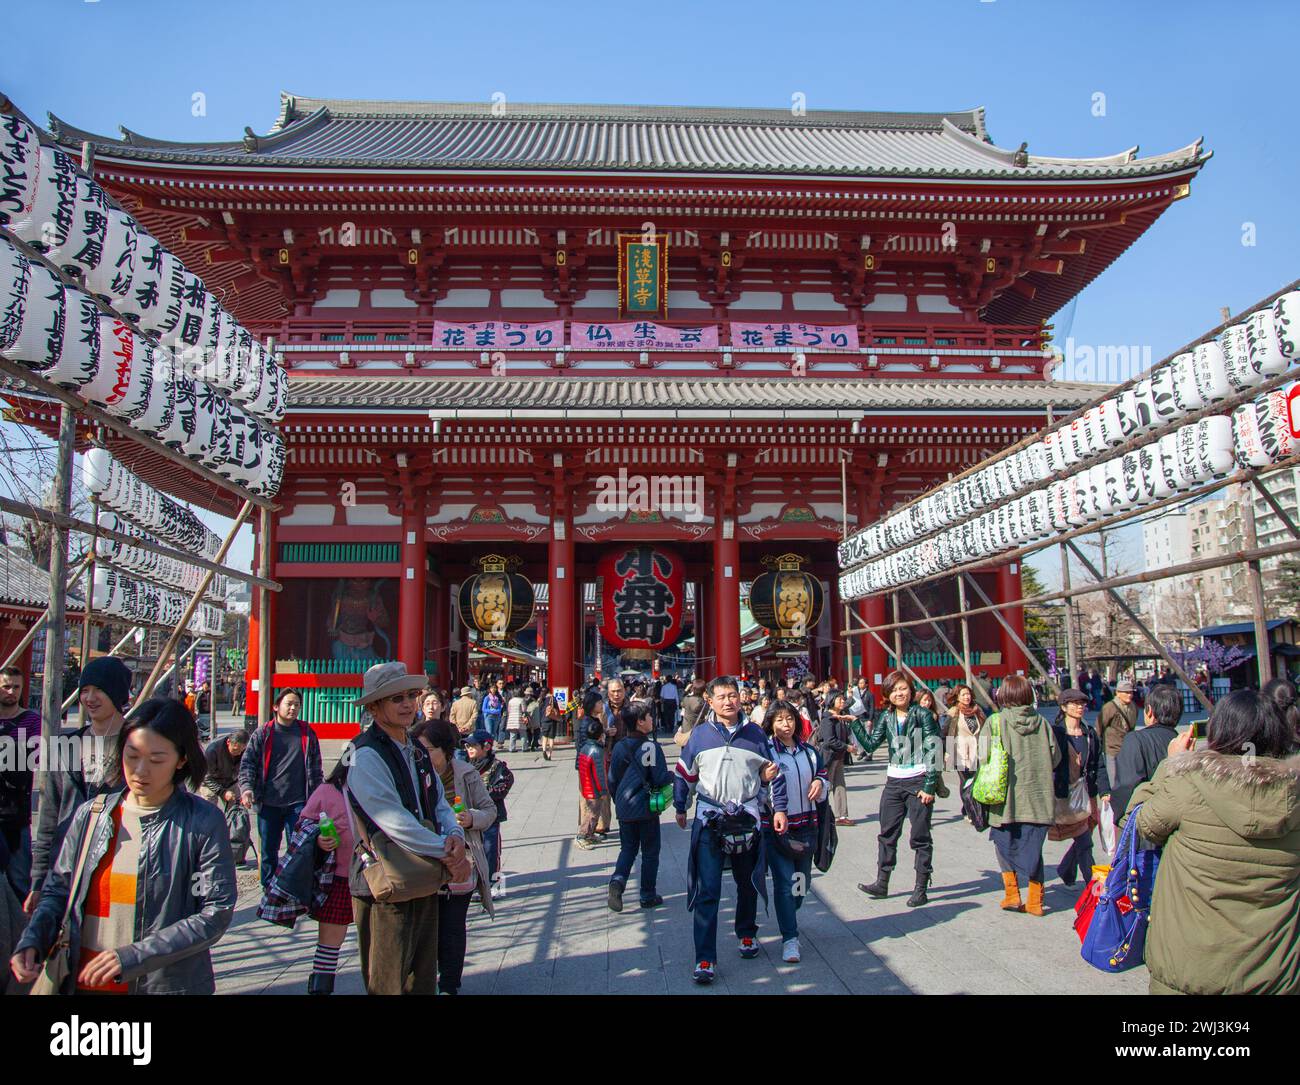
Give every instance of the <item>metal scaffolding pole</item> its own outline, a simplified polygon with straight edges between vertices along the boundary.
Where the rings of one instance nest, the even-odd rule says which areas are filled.
[[[1158,641],[1144,623],[1113,586],[1107,586],[1103,589],[1110,595],[1161,657],[1190,689],[1208,712],[1213,710],[1213,704],[1186,672],[1183,668]],[[1099,571],[1074,543],[1070,542],[1068,546],[1087,571],[1101,583],[1104,579]]]

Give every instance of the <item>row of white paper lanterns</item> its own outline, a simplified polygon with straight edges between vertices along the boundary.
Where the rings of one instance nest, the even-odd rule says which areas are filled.
[[[1266,467],[1300,452],[1300,383],[1272,391],[1226,415],[1212,416],[1186,425],[1154,441],[1003,504],[920,543],[907,546],[840,576],[840,596],[848,600],[890,589],[1051,537],[1055,534],[1094,523],[1118,513],[1134,510],[1229,474],[1238,466]]]
[[[148,550],[112,539],[100,537],[97,542],[96,551],[98,558],[127,573],[138,575],[166,587],[189,592],[196,592],[207,571],[198,566]],[[128,521],[113,514],[106,514],[100,518],[100,526],[111,531],[152,542],[156,542],[149,534]],[[216,605],[224,607],[228,579],[222,574],[215,574],[205,594]]]
[[[840,566],[845,569],[908,544],[983,509],[1014,496],[1050,477],[1129,439],[1256,386],[1286,370],[1300,353],[1300,292],[1290,292],[1223,333],[1221,341],[1208,341],[1160,366],[1131,388],[1095,405],[1068,426],[1049,433],[1047,437],[925,497],[896,514],[852,536],[839,546]]]
[[[176,371],[209,384],[262,420],[274,424],[284,416],[288,380],[272,354],[247,332],[195,275],[129,214],[110,206],[106,193],[94,180],[81,174],[72,158],[63,151],[41,145],[35,129],[11,115],[0,126],[0,169],[6,189],[0,207],[0,223],[18,238],[35,247],[67,273],[80,275],[87,289],[178,356]]]
[[[94,581],[93,606],[97,613],[143,624],[174,628],[179,624],[190,599],[185,595],[101,566],[96,568]],[[225,635],[225,610],[207,603],[199,603],[186,630],[194,636],[219,638]]]
[[[90,296],[63,285],[48,268],[23,256],[16,248],[0,239],[0,354],[27,367],[53,383],[69,389],[195,461],[260,495],[272,495],[279,490],[286,452],[277,429],[221,396],[213,386],[176,372],[171,360],[121,320],[102,313]]]
[[[141,529],[178,548],[212,560],[220,549],[220,539],[190,510],[150,486],[112,457],[108,449],[96,448],[88,451],[83,458],[82,471],[83,485],[107,508]]]

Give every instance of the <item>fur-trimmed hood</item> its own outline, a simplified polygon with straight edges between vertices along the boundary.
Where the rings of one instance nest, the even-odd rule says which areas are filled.
[[[1283,759],[1226,754],[1204,749],[1169,757],[1162,767],[1170,777],[1187,779],[1226,826],[1246,839],[1274,839],[1300,828],[1300,756]]]

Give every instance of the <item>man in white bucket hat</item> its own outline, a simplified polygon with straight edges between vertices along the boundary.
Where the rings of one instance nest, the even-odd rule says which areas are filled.
[[[425,749],[407,737],[426,678],[408,674],[403,662],[372,665],[364,675],[362,692],[356,701],[373,720],[343,753],[350,762],[346,785],[351,811],[369,835],[379,828],[398,846],[413,853],[445,862],[452,881],[463,881],[469,873],[465,839]],[[363,979],[369,994],[437,994],[438,906],[436,894],[396,903],[373,900],[358,855],[352,856],[349,879],[358,934]]]

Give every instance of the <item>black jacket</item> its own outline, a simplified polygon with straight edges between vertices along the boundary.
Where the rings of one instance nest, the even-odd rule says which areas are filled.
[[[252,791],[255,802],[261,803],[266,782],[267,743],[273,743],[273,729],[280,725],[272,721],[252,731],[242,758],[239,773],[239,788],[241,792]],[[298,721],[300,733],[305,733],[306,740],[305,793],[300,801],[304,802],[323,781],[322,761],[319,741],[313,729],[305,723]],[[301,744],[292,756],[302,756]]]
[[[814,720],[814,743],[824,765],[828,768],[836,762],[844,761],[849,744],[849,723],[836,719],[828,711],[819,718]]]
[[[622,739],[613,750],[607,777],[609,789],[614,796],[615,811],[619,822],[658,819],[650,810],[649,801],[652,791],[658,791],[673,782],[662,749],[650,736],[638,734]],[[646,757],[646,748],[652,748],[651,757]]]
[[[1152,780],[1158,765],[1168,756],[1168,743],[1178,735],[1176,729],[1161,725],[1140,728],[1127,734],[1116,759],[1116,779],[1111,791],[1111,805],[1117,822],[1123,817],[1134,790],[1142,783]]]
[[[1084,761],[1083,773],[1089,797],[1093,798],[1110,792],[1104,756],[1101,753],[1101,742],[1095,728],[1085,723],[1083,728],[1087,743],[1087,754]],[[1054,793],[1057,798],[1067,798],[1069,794],[1069,758],[1066,751],[1072,749],[1064,723],[1060,717],[1051,725],[1062,755],[1054,771]]]

